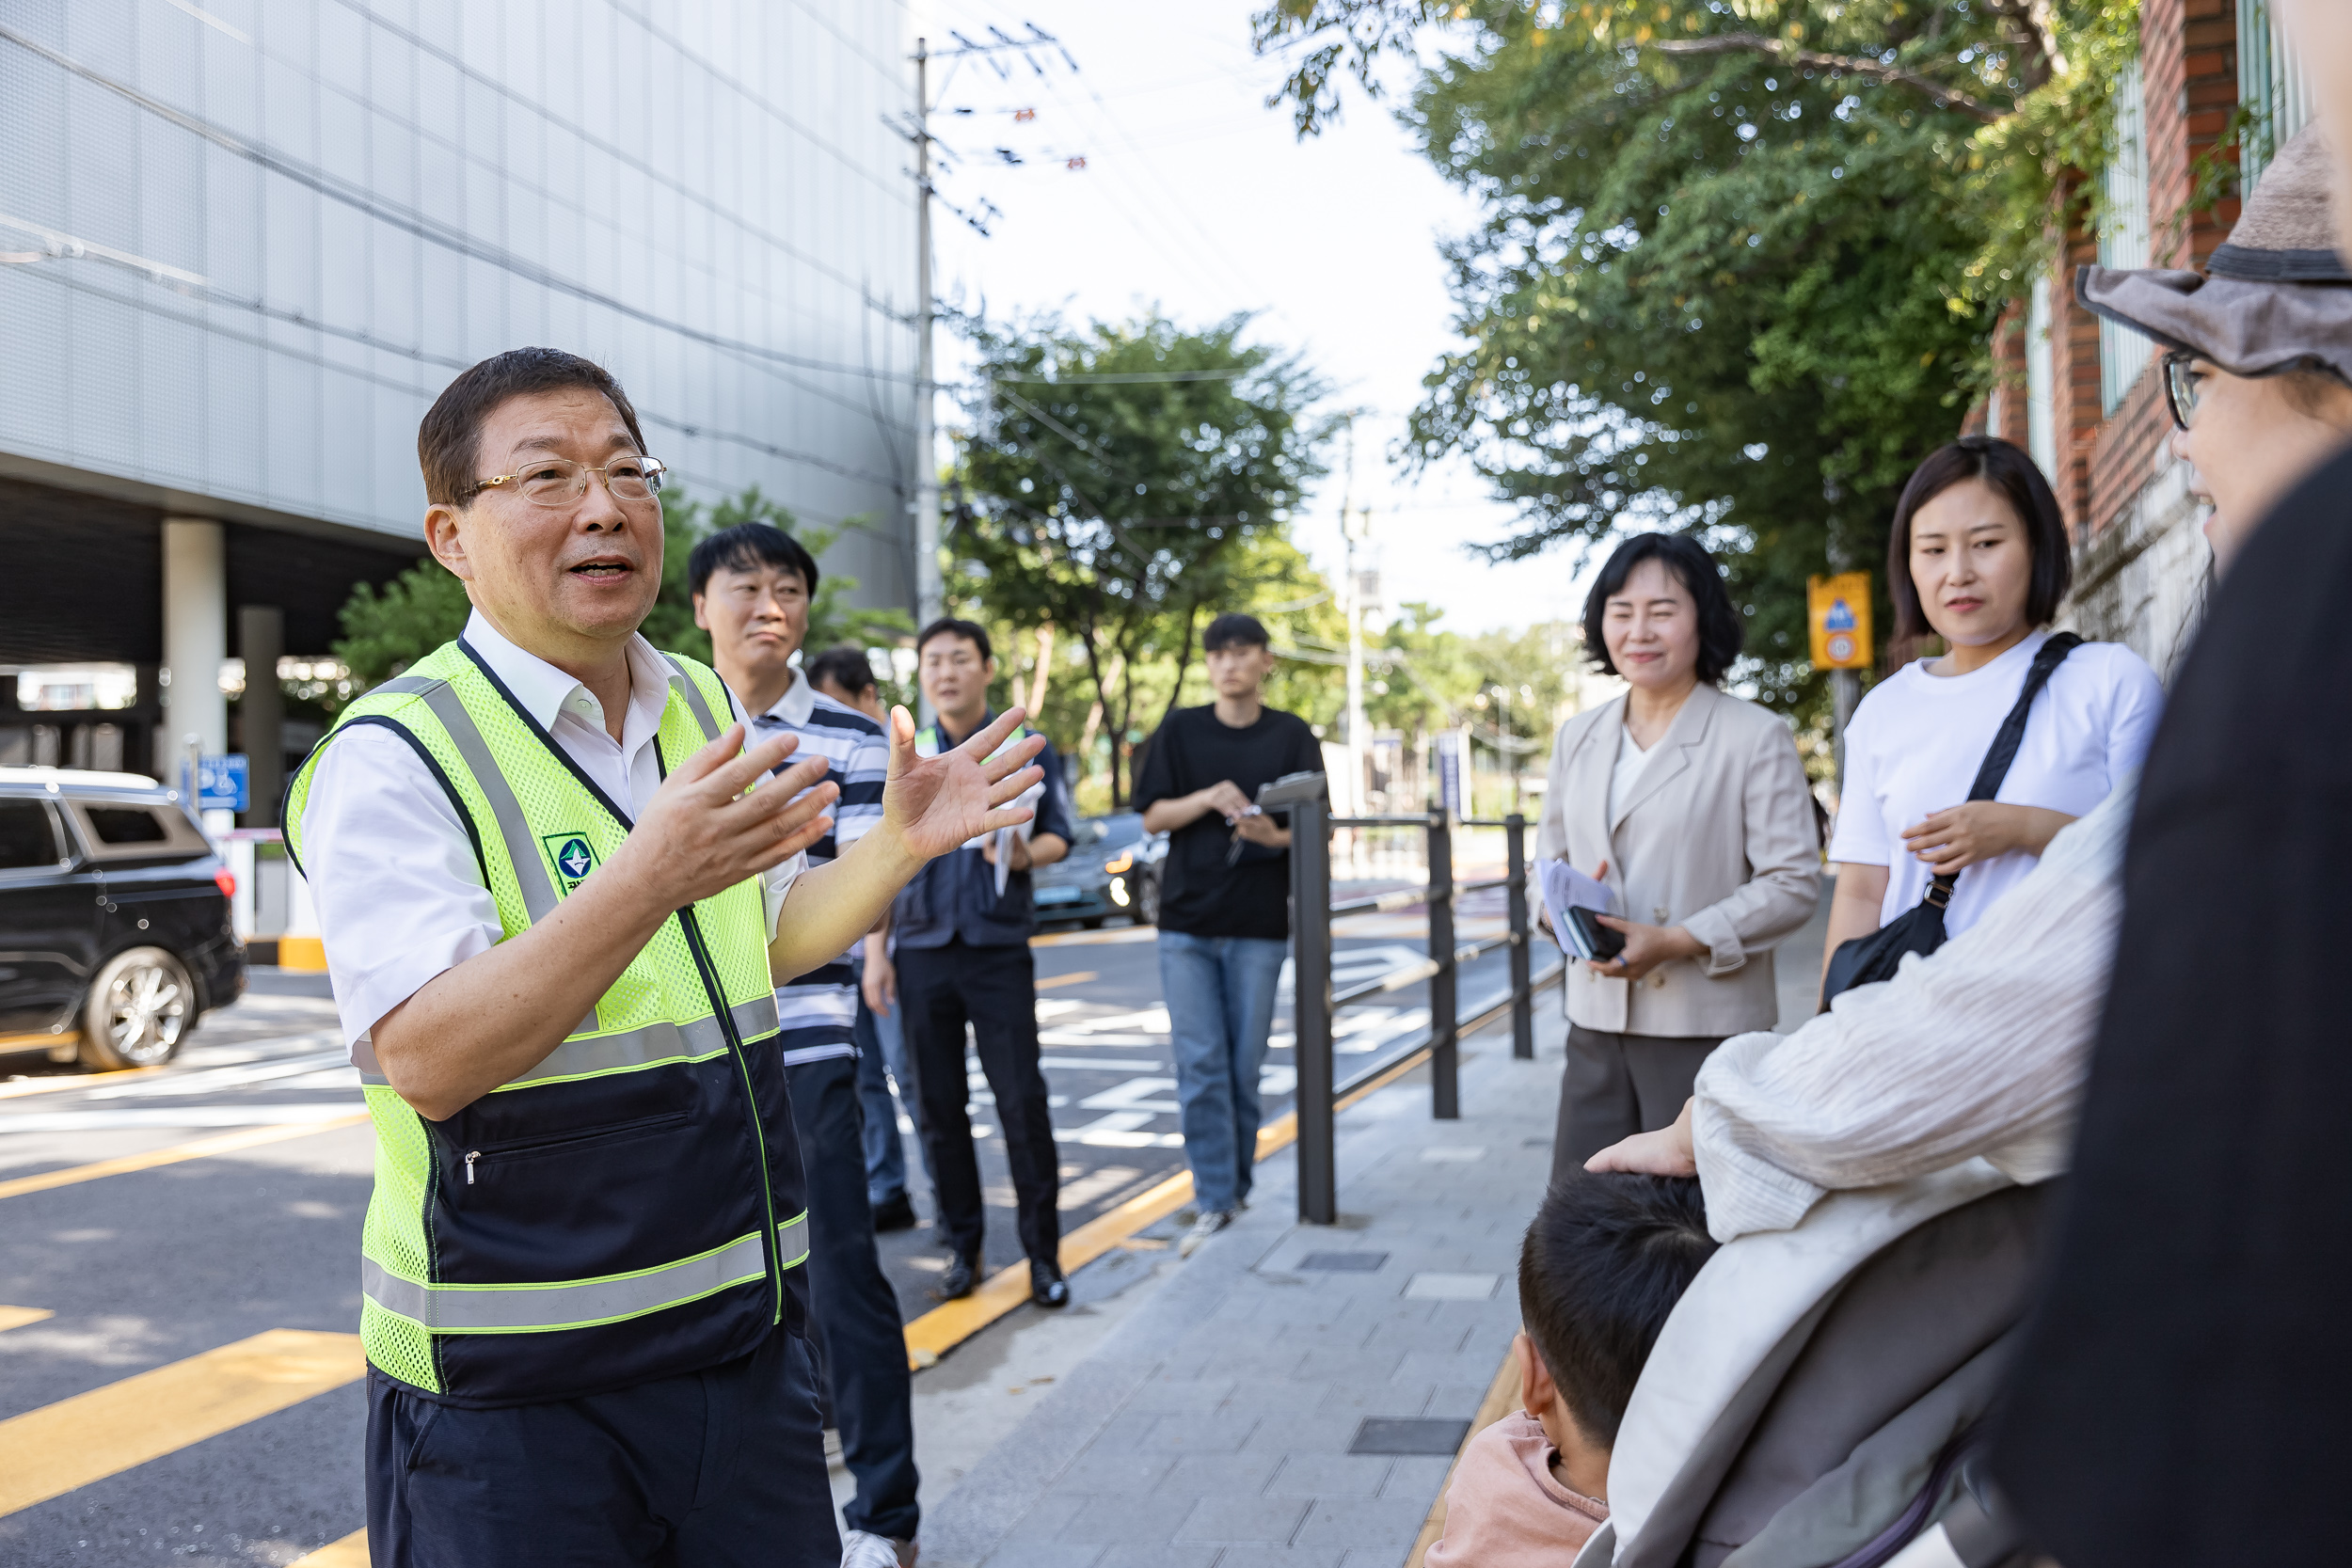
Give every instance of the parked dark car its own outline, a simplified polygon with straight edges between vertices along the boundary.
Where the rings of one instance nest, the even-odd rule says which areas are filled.
[[[246,959],[230,918],[234,878],[178,796],[136,775],[0,767],[0,1051],[45,1050],[99,1069],[153,1066],[169,1060],[205,1011],[235,1002],[246,986]]]
[[[1064,860],[1034,873],[1031,887],[1040,922],[1077,921],[1089,928],[1099,927],[1112,915],[1127,914],[1138,925],[1156,925],[1159,909],[1161,870],[1166,855],[1166,835],[1146,832],[1139,813],[1119,813],[1077,819],[1072,850]]]

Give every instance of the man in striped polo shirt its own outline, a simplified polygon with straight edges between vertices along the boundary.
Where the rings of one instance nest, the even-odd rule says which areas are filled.
[[[880,1266],[866,1185],[853,1033],[857,986],[847,955],[777,990],[781,1047],[806,1176],[812,1308],[831,1410],[858,1494],[845,1510],[844,1568],[902,1568],[913,1561],[918,1518],[908,1366],[898,1302]],[[889,747],[881,724],[817,690],[790,661],[804,641],[819,569],[810,553],[789,535],[765,523],[744,523],[715,534],[696,545],[688,566],[697,625],[711,633],[714,667],[750,716],[755,742],[786,734],[799,737],[794,761],[822,756],[839,791],[833,832],[806,850],[811,867],[828,862],[882,821]]]

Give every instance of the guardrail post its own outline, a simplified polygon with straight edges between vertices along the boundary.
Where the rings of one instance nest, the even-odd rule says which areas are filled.
[[[1305,1223],[1327,1225],[1337,1223],[1331,981],[1330,848],[1327,802],[1319,796],[1292,802],[1290,856],[1295,928],[1294,949],[1295,1104],[1299,1218]]]
[[[1431,1068],[1434,1119],[1458,1119],[1458,984],[1450,823],[1441,803],[1434,803],[1428,815],[1428,952],[1438,970],[1427,984],[1431,1020]]]
[[[1508,874],[1507,890],[1513,1056],[1518,1059],[1533,1059],[1534,1054],[1532,1000],[1532,930],[1528,881],[1529,865],[1524,852],[1526,821],[1522,814],[1513,813],[1505,818]]]

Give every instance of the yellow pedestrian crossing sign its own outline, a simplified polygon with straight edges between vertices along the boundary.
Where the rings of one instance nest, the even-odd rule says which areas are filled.
[[[1870,578],[1866,571],[1808,578],[1808,614],[1812,665],[1819,670],[1868,669],[1874,664],[1871,622]]]

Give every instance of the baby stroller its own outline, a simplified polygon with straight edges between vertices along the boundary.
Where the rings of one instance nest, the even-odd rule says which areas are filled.
[[[1909,1182],[1829,1196],[1793,1230],[1743,1236],[1710,1258],[1671,1316],[1634,1391],[1610,1464],[1610,1518],[1575,1559],[1579,1568],[1988,1568],[2022,1560],[2019,1544],[1976,1460],[2025,1306],[2056,1184],[2021,1188],[1980,1160]]]

